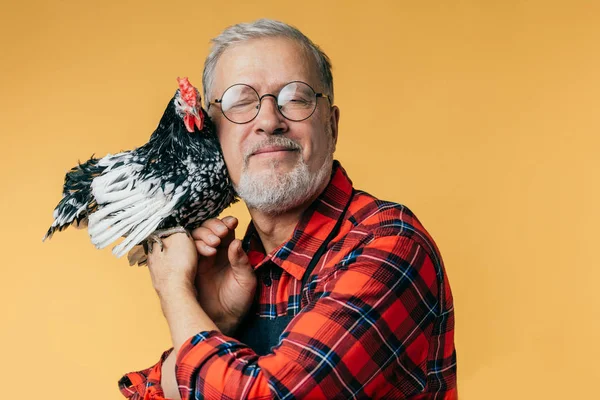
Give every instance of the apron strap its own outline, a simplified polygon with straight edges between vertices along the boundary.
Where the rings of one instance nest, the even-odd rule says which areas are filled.
[[[303,291],[314,269],[320,260],[330,242],[337,236],[344,220],[343,216],[344,217],[347,211],[354,196],[354,190],[353,188],[349,199],[344,208],[334,227],[325,240],[318,249],[308,266],[302,278],[302,285],[300,290]]]

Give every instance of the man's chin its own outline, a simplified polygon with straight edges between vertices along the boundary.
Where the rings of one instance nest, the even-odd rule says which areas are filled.
[[[247,170],[245,173],[248,180],[253,181],[255,185],[260,185],[264,186],[264,189],[267,190],[272,187],[279,186],[285,178],[293,169],[293,167],[278,166],[271,169],[266,169],[255,171],[251,170]]]
[[[295,169],[299,168],[299,164],[298,160],[289,160],[267,159],[260,160],[251,160],[245,169],[244,173],[256,179],[260,179],[260,177],[272,177],[272,179],[276,179],[278,177],[292,173]]]

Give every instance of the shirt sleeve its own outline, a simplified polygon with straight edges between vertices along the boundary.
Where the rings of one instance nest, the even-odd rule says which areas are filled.
[[[160,385],[162,365],[164,361],[173,350],[173,347],[163,353],[159,361],[153,366],[143,370],[127,373],[119,380],[118,384],[121,394],[130,400],[155,399],[162,399],[162,389]]]
[[[444,319],[440,274],[421,245],[409,237],[399,236],[378,237],[348,253],[329,274],[307,284],[310,301],[295,317],[283,333],[279,344],[271,354],[260,357],[246,345],[217,331],[201,332],[187,340],[178,352],[176,374],[182,399],[288,399],[292,398],[329,399],[368,398],[408,398],[428,390],[428,358],[431,354],[432,335],[434,331],[443,335],[452,334],[452,328],[435,322]],[[453,354],[453,345],[438,350],[439,358],[451,361]]]

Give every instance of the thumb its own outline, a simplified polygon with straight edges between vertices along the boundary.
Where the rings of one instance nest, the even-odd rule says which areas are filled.
[[[231,266],[234,274],[239,278],[254,278],[254,272],[250,262],[249,258],[242,248],[242,242],[238,239],[234,239],[230,244],[228,250],[228,255]]]

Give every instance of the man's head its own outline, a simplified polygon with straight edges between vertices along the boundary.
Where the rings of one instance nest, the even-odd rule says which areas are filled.
[[[260,20],[253,23],[234,25],[213,40],[213,48],[206,61],[203,77],[205,101],[210,104],[209,114],[215,123],[229,172],[237,192],[249,207],[270,214],[281,213],[307,203],[323,190],[329,180],[338,131],[339,109],[333,105],[333,86],[330,62],[326,55],[297,29],[278,21]],[[248,107],[259,113],[247,123],[235,123],[236,118],[226,117],[222,111],[225,104],[220,102],[227,89],[236,84],[247,84],[255,102],[260,96],[259,109]],[[300,107],[296,98],[301,92],[313,94],[310,104],[304,103],[308,110],[298,118],[290,108],[278,108],[287,101],[293,107]],[[299,81],[309,85],[297,84],[282,90],[285,85],[294,81]],[[244,99],[236,92],[238,103],[242,105]],[[314,107],[314,112],[301,121],[293,120],[304,118]],[[225,95],[230,98],[233,88]]]

